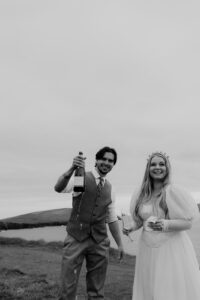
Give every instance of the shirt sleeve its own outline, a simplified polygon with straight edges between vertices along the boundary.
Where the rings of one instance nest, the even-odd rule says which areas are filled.
[[[70,180],[65,188],[66,189],[63,189],[62,193],[72,193],[73,197],[76,197],[82,193],[80,192],[75,192],[73,191],[74,187],[74,177],[71,177]]]
[[[111,202],[109,206],[108,206],[106,219],[106,223],[110,223],[114,222],[118,220],[116,213],[116,207],[115,209],[116,203],[116,198],[115,193],[112,187],[111,188]]]
[[[69,193],[73,192],[74,184],[74,179],[75,178],[71,177],[67,185],[62,191],[62,193]]]

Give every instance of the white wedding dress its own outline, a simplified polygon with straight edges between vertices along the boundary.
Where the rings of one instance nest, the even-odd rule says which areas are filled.
[[[166,232],[147,231],[143,228],[139,242],[138,253],[136,259],[136,265],[133,289],[133,300],[200,300],[200,272],[198,263],[193,246],[186,231]],[[166,200],[169,212],[169,219],[183,219],[194,220],[199,217],[199,212],[196,204],[190,195],[185,191],[175,186],[170,185],[166,189]],[[139,212],[141,217],[145,221],[151,216],[155,216],[160,218],[164,218],[163,210],[157,206],[156,211],[152,203],[149,202],[141,207]],[[132,197],[131,206],[131,215],[135,207],[136,195]]]

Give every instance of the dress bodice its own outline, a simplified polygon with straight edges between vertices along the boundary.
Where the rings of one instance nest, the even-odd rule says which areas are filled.
[[[145,221],[151,216],[155,216],[159,218],[165,218],[165,214],[162,208],[158,205],[160,199],[158,198],[152,198],[152,199],[145,203],[141,205],[139,212],[141,218]]]
[[[146,224],[145,224],[148,218],[151,217],[155,217],[161,219],[167,218],[165,217],[165,213],[164,211],[159,205],[160,200],[159,197],[155,198],[152,197],[148,202],[144,203],[140,206],[139,212],[140,216],[143,220],[143,228],[142,239],[145,244],[150,247],[155,248],[159,247],[169,239],[175,233],[168,233],[170,232],[164,233],[165,232],[154,231],[147,229]]]
[[[157,219],[164,219],[166,218],[171,220],[176,219],[182,219],[196,221],[199,217],[199,211],[197,206],[191,195],[188,192],[181,188],[170,184],[165,189],[165,194],[166,206],[168,210],[167,218],[164,211],[159,205],[161,199],[159,197],[155,197],[147,201],[140,205],[138,213],[143,221],[143,228],[141,236],[141,240],[148,246],[152,248],[159,247],[172,238],[181,235],[186,234],[185,232],[175,231],[170,231],[165,232],[161,231],[149,230],[148,222],[149,222],[148,218],[152,217],[151,221]],[[137,202],[138,201],[139,189],[134,192],[132,197],[131,202],[130,210],[134,220],[137,226],[137,220],[134,219],[134,214]]]

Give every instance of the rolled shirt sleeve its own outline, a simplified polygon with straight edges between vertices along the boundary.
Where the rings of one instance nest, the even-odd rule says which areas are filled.
[[[77,196],[81,193],[79,192],[75,192],[73,191],[74,187],[74,177],[71,177],[70,180],[65,188],[66,189],[63,189],[62,193],[72,193],[75,198]]]
[[[116,198],[115,193],[112,187],[111,192],[111,201],[112,201],[108,207],[107,212],[106,221],[107,223],[111,223],[117,221],[118,219],[116,213],[116,208],[115,210],[116,202]]]

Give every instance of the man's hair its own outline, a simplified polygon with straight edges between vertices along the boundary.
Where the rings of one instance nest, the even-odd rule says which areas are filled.
[[[115,149],[113,148],[111,148],[107,146],[105,147],[104,147],[97,152],[96,155],[96,160],[104,159],[103,158],[105,153],[108,152],[113,154],[114,156],[114,165],[116,164],[117,160],[117,153]]]

